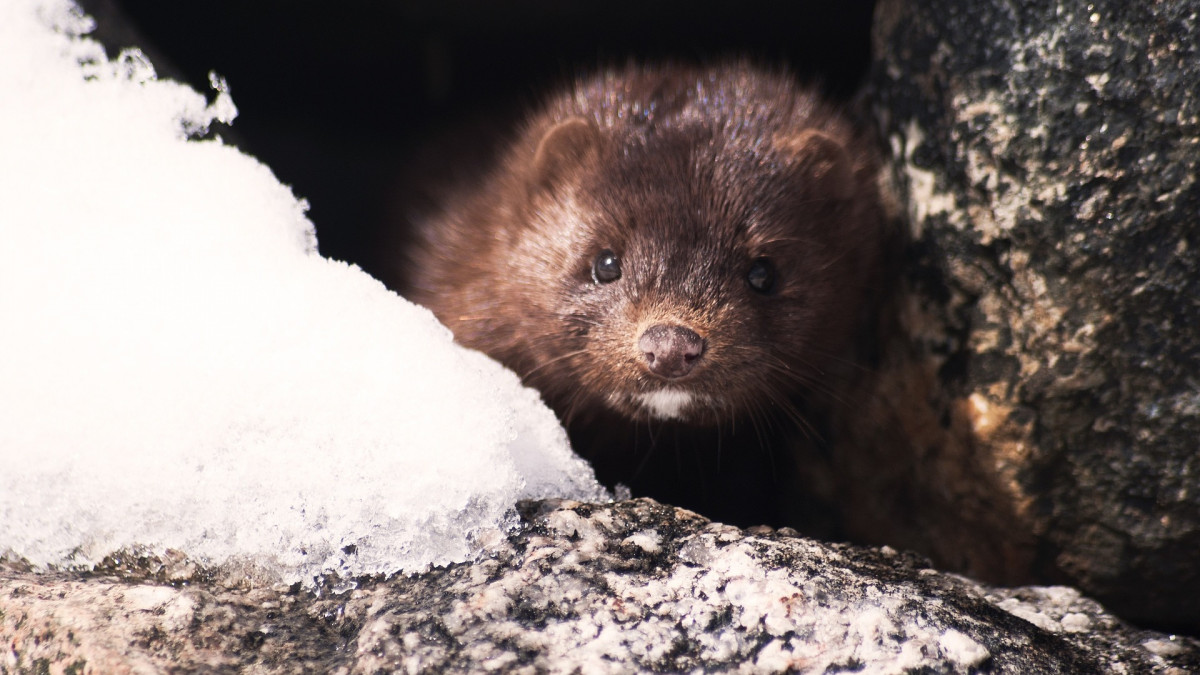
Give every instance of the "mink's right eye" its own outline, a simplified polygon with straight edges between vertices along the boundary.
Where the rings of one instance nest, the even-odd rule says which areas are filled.
[[[593,262],[592,271],[592,277],[595,282],[599,284],[606,284],[618,280],[621,276],[620,259],[614,252],[608,249],[603,249],[596,257]]]
[[[749,285],[755,292],[766,295],[771,293],[774,289],[776,281],[776,274],[775,267],[768,258],[758,258],[752,264],[747,274],[746,278]]]

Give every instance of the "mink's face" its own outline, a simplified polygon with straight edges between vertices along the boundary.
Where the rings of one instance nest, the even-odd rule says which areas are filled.
[[[823,372],[846,342],[860,289],[855,288],[853,249],[843,222],[853,217],[853,200],[832,194],[787,158],[766,156],[760,146],[748,149],[684,133],[633,148],[617,147],[597,156],[590,169],[574,172],[569,189],[560,190],[538,206],[541,225],[532,231],[537,247],[556,249],[551,258],[562,261],[549,283],[556,334],[538,342],[536,359],[523,375],[569,420],[599,406],[636,420],[673,420],[700,425],[718,425],[790,410],[796,395],[822,388]]]

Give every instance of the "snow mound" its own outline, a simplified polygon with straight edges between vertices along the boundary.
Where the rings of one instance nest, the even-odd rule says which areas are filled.
[[[469,559],[478,540],[511,525],[515,500],[541,497],[604,498],[587,464],[572,454],[553,414],[512,374],[482,355],[459,348],[430,313],[403,300],[355,267],[319,257],[305,206],[264,165],[217,140],[187,140],[217,121],[230,122],[237,111],[220,85],[213,101],[181,84],[156,79],[151,63],[136,49],[109,60],[99,44],[83,37],[92,22],[64,0],[8,0],[0,12],[0,252],[0,547],[40,565],[88,566],[121,547],[173,548],[214,564],[250,557],[292,582],[330,571],[345,575],[391,572]]]

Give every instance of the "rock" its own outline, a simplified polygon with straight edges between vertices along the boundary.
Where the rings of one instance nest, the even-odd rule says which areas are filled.
[[[0,672],[118,672],[203,671],[371,673],[380,672],[601,672],[662,671],[1031,673],[1036,672],[1182,672],[1200,666],[1200,641],[1130,628],[1069,588],[988,589],[930,568],[912,555],[821,543],[780,532],[746,533],[646,499],[608,505],[565,503],[528,504],[518,532],[489,546],[479,561],[390,579],[359,579],[357,589],[340,594],[273,587],[237,570],[203,571],[180,560],[135,555],[106,565],[103,573],[35,573],[11,564],[0,575]]]
[[[909,292],[897,302],[896,333],[882,348],[878,377],[856,394],[854,409],[838,438],[838,496],[852,538],[914,548],[931,556],[939,566],[1006,583],[1070,582],[1133,621],[1200,632],[1200,255],[1200,89],[1200,2],[1036,1],[1026,3],[883,0],[876,9],[873,108],[892,151],[897,205],[912,229],[904,278]]]

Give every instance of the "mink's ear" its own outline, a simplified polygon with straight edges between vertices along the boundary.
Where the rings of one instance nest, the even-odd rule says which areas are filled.
[[[794,158],[798,178],[811,186],[816,186],[825,194],[832,198],[841,200],[850,198],[855,193],[855,177],[851,158],[844,144],[832,136],[821,131],[813,129],[807,129],[795,135],[777,139],[776,146]]]
[[[540,141],[534,156],[529,188],[533,192],[551,189],[575,168],[584,164],[597,150],[599,143],[599,133],[593,122],[581,117],[571,117],[556,124],[547,131]]]

